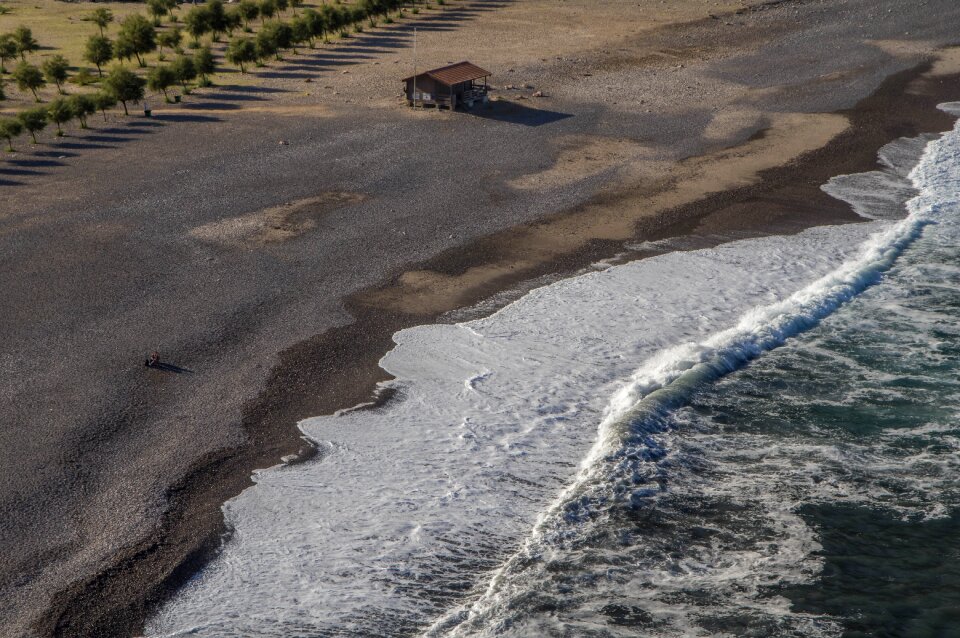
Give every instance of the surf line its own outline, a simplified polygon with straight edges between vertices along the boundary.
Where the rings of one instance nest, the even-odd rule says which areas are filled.
[[[661,455],[645,438],[655,430],[662,429],[662,417],[688,403],[696,391],[745,365],[768,351],[780,346],[788,339],[814,327],[840,307],[880,281],[907,247],[917,239],[927,225],[935,223],[940,207],[924,197],[928,190],[923,169],[930,164],[944,139],[929,142],[909,178],[920,193],[907,202],[908,217],[871,235],[862,243],[858,255],[780,302],[754,308],[744,314],[736,325],[698,343],[692,342],[671,348],[646,361],[610,399],[599,427],[596,440],[572,481],[537,518],[529,534],[519,549],[491,574],[484,592],[472,602],[466,602],[446,612],[420,635],[424,638],[468,635],[489,614],[508,586],[509,574],[536,555],[551,523],[561,517],[565,505],[588,491],[591,485],[601,484],[606,474],[605,469],[627,454],[635,457],[643,446],[653,458]]]

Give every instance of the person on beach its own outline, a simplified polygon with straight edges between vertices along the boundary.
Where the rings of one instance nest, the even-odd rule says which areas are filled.
[[[144,365],[148,367],[152,367],[159,363],[159,354],[157,351],[153,351],[147,360],[145,360]]]

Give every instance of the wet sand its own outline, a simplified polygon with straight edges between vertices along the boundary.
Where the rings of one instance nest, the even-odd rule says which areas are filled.
[[[321,81],[343,88],[309,116],[271,118],[271,107],[304,111],[301,97],[279,77],[267,94],[237,87],[236,94],[257,97],[249,109],[222,108],[225,98],[208,98],[213,107],[162,113],[152,127],[139,120],[89,134],[103,138],[143,137],[129,144],[72,138],[28,158],[62,163],[42,174],[8,175],[17,198],[0,207],[0,239],[5,242],[3,290],[12,303],[3,324],[6,403],[0,524],[0,621],[19,635],[131,635],[139,630],[146,614],[210,556],[224,532],[219,505],[248,485],[250,472],[292,454],[310,455],[293,424],[300,419],[368,401],[383,373],[376,365],[399,328],[429,321],[544,275],[571,273],[600,259],[643,257],[643,251],[623,254],[631,242],[682,236],[692,246],[857,219],[846,207],[818,188],[832,175],[872,169],[878,148],[895,137],[946,129],[952,122],[933,105],[957,98],[954,66],[941,62],[927,78],[924,59],[950,36],[939,34],[948,3],[925,19],[895,13],[876,29],[914,32],[916,41],[872,45],[883,33],[860,33],[858,10],[885,15],[889,3],[863,1],[833,7],[787,2],[757,10],[612,34],[600,46],[563,42],[549,61],[514,55],[514,72],[552,97],[521,100],[513,90],[485,116],[409,111],[381,101],[361,109],[344,101],[375,94],[385,64],[368,64],[346,76],[331,70]],[[522,19],[524,12],[509,4],[459,23],[436,38],[479,31],[491,20]],[[142,357],[155,347],[187,373],[164,375],[142,369]],[[811,61],[814,52],[840,35],[849,55]],[[624,96],[640,90],[647,97],[608,103],[610,77]],[[679,99],[690,85],[703,87],[697,104]],[[373,60],[387,62],[397,51],[378,52],[371,35]],[[23,172],[46,167],[20,163]],[[650,57],[649,48],[673,53]]]

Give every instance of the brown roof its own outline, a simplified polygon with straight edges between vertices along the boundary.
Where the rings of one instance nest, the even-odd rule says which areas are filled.
[[[467,61],[464,61],[443,67],[418,73],[417,76],[428,76],[441,83],[449,86],[463,82],[479,79],[492,75],[491,73]],[[413,78],[413,75],[401,80],[405,82]]]

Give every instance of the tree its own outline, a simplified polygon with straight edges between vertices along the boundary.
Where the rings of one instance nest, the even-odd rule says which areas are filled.
[[[99,28],[100,36],[104,38],[104,29],[115,19],[112,13],[109,9],[103,8],[97,8],[86,18],[90,21],[94,22]]]
[[[241,73],[245,73],[245,64],[255,62],[258,58],[258,49],[256,45],[250,38],[241,37],[231,40],[226,49],[226,59],[231,63],[239,66]]]
[[[163,93],[166,102],[170,102],[169,97],[166,90],[177,81],[177,77],[171,67],[166,65],[160,65],[151,69],[147,77],[147,87],[152,91],[158,91]]]
[[[324,37],[328,28],[328,24],[325,15],[318,12],[312,9],[306,9],[303,14],[303,17],[309,26],[312,37]]]
[[[62,84],[67,80],[68,76],[69,63],[67,59],[58,54],[51,57],[43,62],[42,67],[44,75],[47,81],[55,83],[59,93],[63,94]]]
[[[47,117],[47,110],[42,107],[37,107],[25,110],[18,113],[16,117],[22,125],[24,129],[30,133],[33,143],[37,143],[36,133],[43,130],[46,126],[48,122]]]
[[[153,16],[155,25],[159,27],[162,17],[166,15],[171,11],[166,0],[147,0],[146,4],[149,13]]]
[[[233,34],[236,29],[240,28],[243,23],[243,18],[238,7],[234,6],[226,11],[226,31],[227,35],[232,37]]]
[[[193,61],[196,72],[201,77],[201,85],[208,86],[210,83],[208,76],[216,72],[216,63],[210,47],[203,47],[195,53]]]
[[[11,34],[15,43],[17,54],[19,54],[21,61],[25,61],[26,54],[34,52],[39,49],[39,43],[33,38],[31,29],[25,26],[21,25],[14,30]]]
[[[22,122],[17,119],[8,117],[0,118],[0,137],[7,139],[7,152],[15,152],[12,142],[13,138],[21,134],[24,129]]]
[[[297,9],[303,5],[303,0],[289,0],[289,4],[295,16],[297,15]]]
[[[128,61],[134,57],[135,53],[133,43],[127,38],[119,37],[113,46],[115,57],[122,62],[125,60]]]
[[[102,67],[114,57],[114,49],[113,44],[107,37],[95,35],[88,39],[85,47],[84,60],[88,61],[96,66],[100,77],[103,77]]]
[[[288,0],[274,0],[277,10],[278,15],[282,15],[283,11],[287,9],[289,5]]]
[[[249,29],[249,21],[256,19],[259,15],[260,11],[259,5],[253,0],[241,0],[237,6],[237,9],[242,18],[244,30]]]
[[[57,127],[57,137],[63,137],[62,124],[70,121],[74,116],[74,112],[66,98],[58,97],[50,102],[47,107],[47,111],[49,120],[55,123]]]
[[[294,43],[301,43],[308,42],[311,48],[313,48],[314,37],[309,20],[306,15],[294,17],[291,23],[292,35],[292,39]]]
[[[273,18],[277,11],[277,7],[276,0],[261,0],[259,7],[259,11],[262,22],[266,22],[266,19]]]
[[[6,73],[6,61],[14,59],[17,55],[18,51],[17,44],[12,34],[8,33],[4,34],[0,34],[0,73]]]
[[[194,47],[199,47],[199,41],[202,36],[211,31],[210,12],[206,5],[202,5],[191,8],[183,19],[188,33],[193,37]]]
[[[113,97],[123,105],[125,115],[129,115],[127,104],[129,102],[137,103],[144,98],[144,91],[145,81],[130,70],[122,67],[114,68],[104,81],[105,88]]]
[[[215,42],[219,41],[220,35],[226,32],[229,26],[229,19],[225,10],[222,0],[209,0],[206,5],[208,12],[210,29],[213,35],[213,39]]]
[[[79,121],[82,129],[87,129],[87,117],[97,111],[97,104],[95,98],[88,94],[77,94],[66,99],[73,114]]]
[[[161,50],[165,47],[175,50],[179,47],[182,41],[182,31],[178,28],[173,28],[173,29],[159,33],[157,37],[157,43]]]
[[[42,73],[39,68],[25,62],[21,62],[13,72],[13,77],[21,91],[31,90],[37,102],[41,101],[36,91],[41,88],[46,84]]]
[[[118,48],[122,47],[129,50],[136,56],[141,67],[146,66],[142,56],[156,49],[156,32],[152,23],[140,14],[132,14],[123,20],[118,36]]]
[[[97,110],[100,110],[103,115],[105,121],[107,121],[106,111],[116,105],[117,100],[113,93],[108,90],[104,90],[98,92],[93,95],[93,100]]]
[[[193,58],[184,55],[180,55],[170,64],[170,68],[176,80],[180,82],[183,88],[185,94],[189,94],[189,89],[186,82],[194,80],[198,74],[195,63]]]
[[[277,21],[265,23],[257,35],[257,45],[263,58],[272,53],[279,60],[280,58],[279,53],[281,49],[285,49],[291,46],[293,38],[293,31],[289,24]]]

